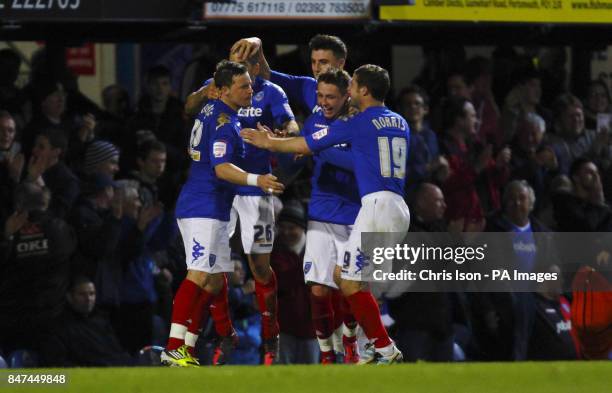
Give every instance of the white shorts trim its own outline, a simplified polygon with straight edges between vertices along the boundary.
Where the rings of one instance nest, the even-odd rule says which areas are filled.
[[[230,258],[229,238],[227,235],[227,222],[209,218],[184,218],[176,220],[184,243],[187,269],[211,273],[234,272],[234,266]]]
[[[304,271],[305,282],[325,285],[334,288],[338,288],[333,279],[334,270],[336,265],[342,266],[342,258],[345,246],[353,226],[328,223],[309,220],[306,235],[306,243],[303,267]]]
[[[235,231],[237,220],[240,219],[241,240],[245,254],[267,254],[271,253],[273,244],[275,237],[275,229],[274,204],[272,196],[248,196],[236,195],[233,201],[228,227],[229,231],[229,237],[231,238]]]

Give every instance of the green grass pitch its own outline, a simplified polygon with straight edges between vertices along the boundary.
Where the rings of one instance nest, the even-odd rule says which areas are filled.
[[[207,367],[187,369],[167,368],[137,368],[21,370],[27,372],[42,373],[46,372],[67,374],[68,381],[66,385],[7,385],[8,373],[19,374],[20,370],[0,370],[0,393],[12,392],[147,393],[159,392],[172,393],[194,392],[209,393],[231,392],[236,393],[344,393],[402,393],[406,392],[433,393],[495,393],[500,392],[533,393],[612,393],[612,362],[525,362],[521,363],[469,363],[439,364],[423,363],[386,366],[293,366],[256,367],[248,366]]]

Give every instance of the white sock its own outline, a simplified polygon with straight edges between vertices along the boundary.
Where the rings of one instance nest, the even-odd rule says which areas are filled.
[[[321,352],[329,352],[333,350],[333,349],[332,339],[331,336],[326,338],[321,338],[317,337],[317,339],[320,349]]]
[[[333,347],[334,351],[338,353],[344,353],[344,348],[342,339],[343,333],[343,329],[342,325],[336,329],[332,335]]]
[[[187,326],[180,324],[176,323],[172,323],[171,325],[170,332],[169,336],[173,338],[180,339],[184,340],[187,332]]]
[[[194,348],[198,339],[199,335],[187,331],[185,335],[185,339],[184,340],[186,345],[192,348]]]
[[[342,325],[342,329],[343,335],[350,338],[350,337],[354,337],[356,334],[357,326],[359,325],[355,324],[355,327],[351,328],[347,326],[347,325],[343,323]]]

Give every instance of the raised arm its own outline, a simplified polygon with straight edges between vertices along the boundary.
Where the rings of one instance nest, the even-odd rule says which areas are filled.
[[[231,53],[236,56],[236,61],[241,62],[245,61],[253,56],[257,53],[260,66],[260,77],[270,80],[271,70],[263,51],[263,47],[261,39],[257,37],[242,38],[234,44],[231,49]]]

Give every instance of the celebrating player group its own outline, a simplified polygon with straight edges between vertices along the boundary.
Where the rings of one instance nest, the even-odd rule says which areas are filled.
[[[176,215],[186,254],[187,274],[174,299],[170,336],[161,360],[165,365],[188,367],[199,365],[193,351],[202,326],[210,314],[220,339],[213,356],[213,364],[224,364],[237,340],[229,314],[226,272],[233,272],[229,242],[239,217],[242,244],[255,280],[255,293],[262,319],[262,337],[264,345],[264,365],[274,364],[277,358],[279,330],[277,319],[277,279],[269,263],[275,228],[273,195],[282,193],[284,186],[270,172],[270,152],[311,155],[314,163],[304,259],[304,278],[311,291],[311,310],[323,364],[335,362],[335,352],[344,352],[345,363],[391,364],[402,361],[402,355],[389,337],[381,319],[378,304],[365,283],[364,269],[370,258],[361,248],[362,232],[407,232],[410,221],[409,209],[403,199],[410,128],[404,118],[385,107],[384,100],[390,88],[389,72],[378,66],[369,64],[358,67],[351,76],[343,70],[347,56],[346,46],[337,36],[317,35],[309,42],[313,77],[288,75],[271,70],[265,57],[261,39],[255,38],[241,39],[231,47],[228,59],[218,63],[214,77],[187,98],[186,111],[196,117],[189,144],[192,169],[177,201]],[[300,130],[288,102],[311,113]],[[359,353],[356,340],[357,324],[369,339],[364,349]]]

